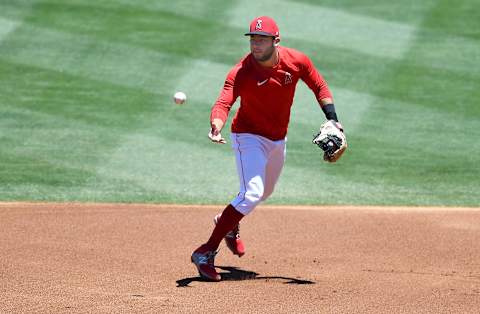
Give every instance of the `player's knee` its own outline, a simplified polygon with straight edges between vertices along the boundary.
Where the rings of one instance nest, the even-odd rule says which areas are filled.
[[[243,192],[240,192],[236,198],[232,203],[242,214],[246,215],[249,213],[259,204],[265,199],[265,190],[264,185],[262,181],[255,180],[251,180],[247,186],[247,190]]]
[[[235,207],[238,211],[245,215],[248,215],[256,206],[262,202],[263,196],[263,189],[260,194],[260,191],[254,191],[256,192],[249,191],[242,195],[238,194],[240,195],[232,202],[236,205]]]
[[[257,205],[261,202],[261,198],[259,197],[251,198],[253,197],[245,197],[245,198],[238,203],[237,203],[235,207],[238,211],[244,215],[247,215],[254,210]]]
[[[251,206],[255,207],[256,206],[263,200],[264,193],[263,188],[262,190],[258,190],[253,192],[248,192],[245,194],[245,198],[247,202],[251,204]]]
[[[256,205],[260,202],[261,202],[265,193],[264,183],[262,181],[258,180],[251,180],[248,185],[247,187],[247,191],[245,193],[245,198],[250,202]]]

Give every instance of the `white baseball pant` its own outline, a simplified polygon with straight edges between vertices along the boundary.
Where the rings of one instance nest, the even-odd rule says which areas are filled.
[[[236,210],[245,215],[249,214],[259,203],[265,200],[271,195],[278,180],[285,161],[286,151],[286,139],[282,140],[274,141],[258,135],[247,133],[232,133],[231,136],[233,152],[235,152],[237,169],[240,183],[240,191],[237,196],[230,204],[237,209]]]

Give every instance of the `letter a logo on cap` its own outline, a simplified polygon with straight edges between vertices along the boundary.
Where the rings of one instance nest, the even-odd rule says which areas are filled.
[[[256,25],[255,30],[262,30],[262,22],[264,22],[260,19],[257,19],[257,21]]]
[[[278,27],[273,19],[267,16],[261,16],[254,18],[251,22],[249,26],[249,32],[245,33],[246,36],[259,35],[264,36],[279,37],[279,31]]]

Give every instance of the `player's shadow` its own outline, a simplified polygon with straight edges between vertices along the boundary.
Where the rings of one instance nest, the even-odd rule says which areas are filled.
[[[217,266],[215,267],[225,271],[220,273],[222,281],[232,281],[255,280],[278,280],[283,281],[284,284],[316,284],[312,281],[293,278],[280,276],[259,276],[257,272],[243,270],[236,267],[224,266]],[[193,277],[181,279],[176,281],[178,287],[189,287],[190,282],[207,282],[209,281],[199,276]]]

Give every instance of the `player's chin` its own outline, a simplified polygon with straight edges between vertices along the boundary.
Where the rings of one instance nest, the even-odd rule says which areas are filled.
[[[254,58],[258,61],[262,61],[260,62],[267,61],[269,59],[265,54],[261,53],[253,53]]]

